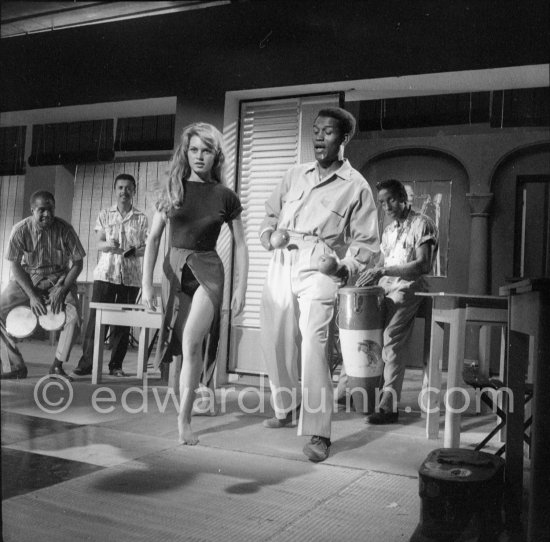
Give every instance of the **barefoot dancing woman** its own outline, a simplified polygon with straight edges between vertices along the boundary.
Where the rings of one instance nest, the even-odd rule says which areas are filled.
[[[213,125],[202,123],[195,123],[184,128],[180,143],[172,158],[168,183],[156,205],[156,209],[144,256],[142,299],[144,306],[153,309],[157,307],[153,289],[153,272],[164,227],[169,223],[170,247],[163,265],[162,297],[163,303],[163,321],[155,362],[156,366],[176,355],[182,354],[183,359],[179,385],[180,403],[178,418],[179,437],[182,444],[194,445],[199,441],[190,428],[194,397],[203,369],[203,347],[205,339],[210,335],[205,355],[215,359],[219,322],[219,314],[223,296],[224,268],[215,248],[223,222],[227,223],[234,237],[236,254],[236,283],[231,306],[234,315],[240,313],[244,307],[248,264],[248,254],[240,215],[242,208],[236,193],[224,186],[222,136]]]

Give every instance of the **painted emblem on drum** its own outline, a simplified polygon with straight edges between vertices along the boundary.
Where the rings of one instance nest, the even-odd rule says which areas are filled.
[[[375,366],[381,363],[382,359],[382,351],[381,346],[376,342],[368,339],[362,341],[358,343],[357,350],[366,354],[367,358],[367,365],[371,366]]]

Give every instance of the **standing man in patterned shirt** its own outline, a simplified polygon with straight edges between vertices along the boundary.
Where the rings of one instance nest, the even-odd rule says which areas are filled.
[[[7,332],[5,325],[7,316],[13,308],[24,305],[29,306],[36,316],[45,315],[49,304],[54,315],[64,310],[66,315],[65,323],[59,338],[55,359],[49,370],[49,374],[69,378],[63,369],[62,363],[68,361],[73,342],[75,331],[80,319],[78,307],[76,280],[83,267],[83,259],[86,254],[73,227],[63,220],[55,216],[55,198],[49,191],[36,191],[30,197],[31,216],[17,223],[12,229],[7,252],[6,259],[11,262],[12,278],[0,296],[0,338],[7,347],[9,360],[12,370],[1,375],[2,379],[26,378],[28,371],[21,354],[14,340]]]
[[[270,381],[276,417],[264,421],[264,426],[275,429],[290,424],[297,405],[301,403],[298,434],[312,436],[302,451],[310,460],[316,462],[325,460],[329,455],[333,401],[333,387],[327,353],[327,340],[338,290],[349,275],[354,275],[379,256],[379,243],[377,210],[370,186],[343,156],[344,147],[354,135],[356,122],[350,113],[340,108],[329,108],[319,111],[313,125],[312,140],[316,161],[291,168],[266,202],[266,215],[261,227],[260,240],[265,249],[273,252],[263,292],[260,313],[262,350]],[[321,255],[336,256],[339,269],[336,277],[319,272],[318,260]],[[277,229],[289,230],[290,242],[287,248],[274,250],[270,240],[271,233]],[[299,368],[301,360],[301,387]]]
[[[373,424],[386,424],[398,422],[397,402],[400,398],[405,370],[409,350],[408,345],[411,335],[416,313],[423,299],[414,293],[428,291],[424,276],[431,271],[433,258],[438,246],[438,235],[436,226],[430,218],[412,209],[405,186],[398,180],[390,179],[377,183],[378,201],[387,216],[394,221],[385,228],[382,236],[381,259],[378,265],[362,273],[357,281],[356,286],[366,286],[378,284],[384,288],[386,297],[386,323],[383,334],[384,388],[378,411],[368,416],[367,422]]]
[[[114,181],[114,191],[118,202],[110,208],[101,210],[95,225],[95,230],[99,236],[98,249],[101,254],[99,261],[94,271],[92,302],[127,304],[134,304],[140,290],[142,279],[142,261],[147,236],[148,222],[144,213],[133,206],[133,199],[136,189],[136,182],[133,176],[128,174],[119,174]],[[110,329],[113,337],[109,374],[118,377],[126,376],[122,369],[122,364],[128,348],[130,328],[124,326],[115,326]],[[79,377],[92,374],[95,322],[95,310],[91,308],[83,344],[83,354],[73,374]]]

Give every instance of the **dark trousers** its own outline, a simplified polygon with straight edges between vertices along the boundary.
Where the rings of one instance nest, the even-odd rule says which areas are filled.
[[[115,284],[97,280],[93,282],[92,302],[112,303],[123,304],[134,304],[137,298],[140,288],[121,284]],[[111,344],[112,344],[111,357],[109,364],[109,370],[121,369],[128,348],[130,328],[125,326],[111,326],[110,331],[112,339]],[[78,367],[82,369],[87,369],[92,368],[95,330],[96,310],[90,309],[83,345],[83,355],[79,361]]]

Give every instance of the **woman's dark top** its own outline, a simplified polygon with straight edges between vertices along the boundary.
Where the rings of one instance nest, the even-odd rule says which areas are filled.
[[[183,206],[177,209],[172,209],[167,216],[170,221],[171,229],[171,247],[200,251],[210,251],[214,250],[223,223],[232,221],[240,215],[242,207],[238,197],[232,190],[218,183],[205,183],[189,181],[185,183],[185,196]]]

